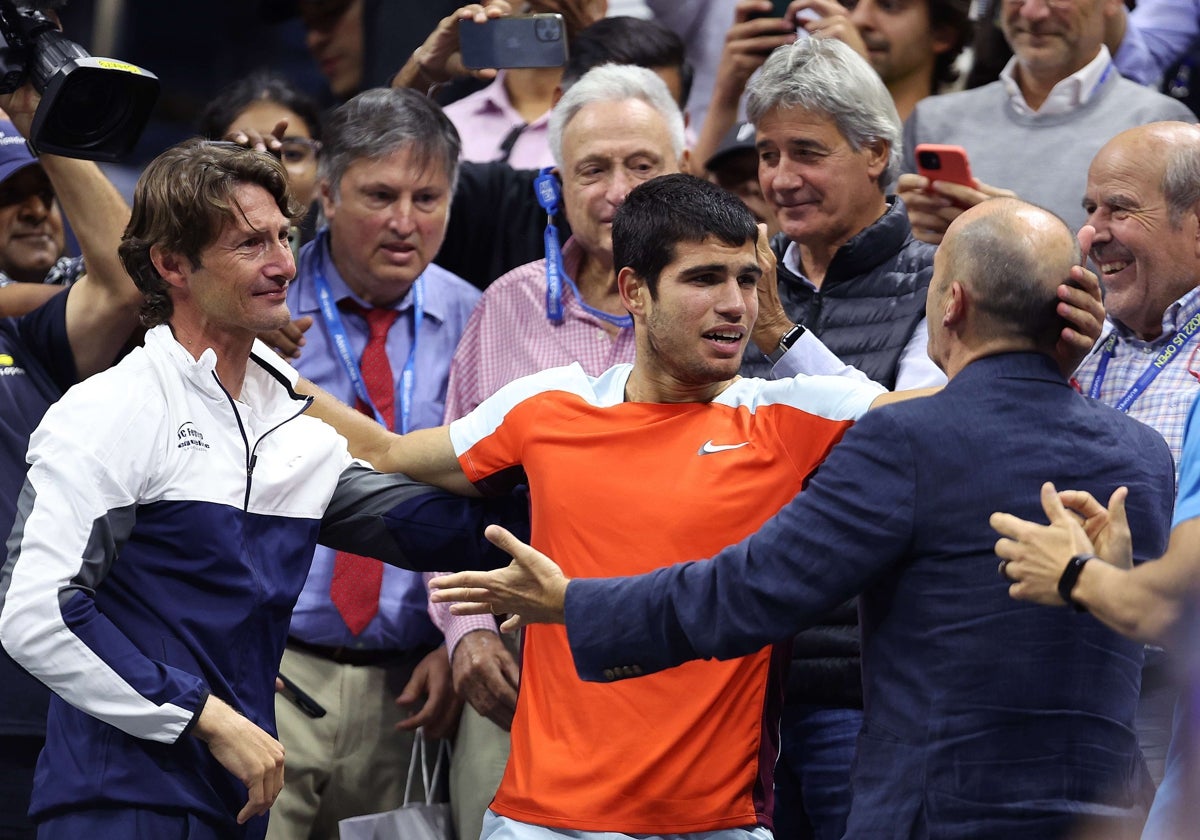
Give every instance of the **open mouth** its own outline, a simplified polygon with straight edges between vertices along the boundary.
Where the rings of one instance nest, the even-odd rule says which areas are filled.
[[[745,336],[744,332],[738,329],[722,328],[703,333],[702,338],[712,343],[723,350],[729,350],[731,351],[739,349]]]

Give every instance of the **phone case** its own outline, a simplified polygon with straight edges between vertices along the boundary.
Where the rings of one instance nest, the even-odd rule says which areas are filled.
[[[936,144],[918,144],[914,150],[918,173],[932,181],[946,181],[974,188],[975,184],[970,169],[966,151],[960,146]]]
[[[459,28],[460,47],[463,63],[468,69],[502,68],[555,67],[564,66],[567,59],[567,45],[563,18],[558,13],[493,18],[482,24],[463,22]]]

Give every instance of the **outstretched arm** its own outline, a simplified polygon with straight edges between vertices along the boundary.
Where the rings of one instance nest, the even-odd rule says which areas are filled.
[[[390,84],[391,88],[412,88],[425,92],[461,76],[470,75],[486,80],[495,78],[497,70],[489,69],[470,71],[462,63],[459,42],[459,26],[466,21],[482,23],[489,19],[509,14],[512,8],[506,0],[489,0],[489,2],[465,5],[444,18],[434,30],[393,77]]]
[[[71,291],[66,307],[66,326],[79,377],[83,378],[109,366],[135,329],[142,297],[125,271],[117,255],[117,248],[131,213],[124,199],[93,162],[45,154],[39,160],[54,189],[58,201],[80,244],[87,272]],[[0,104],[22,136],[29,137],[33,116],[41,97],[29,83],[10,95],[0,97]]]
[[[347,441],[351,455],[367,462],[380,472],[403,473],[411,478],[463,495],[480,495],[462,471],[451,443],[448,426],[413,431],[406,435],[399,435],[389,431],[364,414],[349,407],[307,379],[300,378],[295,387],[297,392],[313,397],[313,403],[307,413],[333,426]]]
[[[553,560],[520,540],[504,528],[492,524],[484,531],[488,540],[513,558],[509,566],[489,572],[465,572],[433,578],[429,583],[432,602],[452,602],[451,612],[457,615],[511,614],[500,628],[505,631],[513,631],[530,623],[565,623],[564,603],[568,579]]]

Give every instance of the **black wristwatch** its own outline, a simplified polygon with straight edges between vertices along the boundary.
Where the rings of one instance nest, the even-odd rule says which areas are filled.
[[[782,358],[795,344],[806,331],[806,327],[801,324],[796,323],[781,337],[776,348],[766,355],[772,364],[778,363]]]
[[[1099,558],[1094,554],[1085,553],[1073,556],[1064,570],[1057,584],[1057,590],[1061,598],[1078,612],[1087,612],[1086,607],[1073,599],[1072,592],[1077,582],[1083,567],[1088,561]]]

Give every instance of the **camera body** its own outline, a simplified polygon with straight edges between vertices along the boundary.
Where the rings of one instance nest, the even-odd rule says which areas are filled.
[[[37,9],[8,0],[0,0],[0,95],[14,92],[28,80],[43,95],[31,125],[30,143],[36,150],[84,159],[117,161],[132,149],[150,117],[160,87],[154,74],[126,62],[93,57],[77,44],[62,36],[54,22]]]

